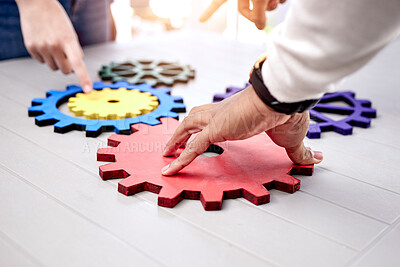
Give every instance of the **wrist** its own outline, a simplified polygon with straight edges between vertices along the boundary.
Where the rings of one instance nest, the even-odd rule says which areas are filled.
[[[260,98],[263,103],[277,112],[282,113],[289,115],[296,113],[301,113],[309,109],[310,109],[318,103],[319,99],[312,99],[296,102],[287,103],[283,102],[279,102],[270,92],[268,88],[265,84],[262,75],[261,69],[267,57],[263,56],[258,60],[254,66],[250,75],[250,79],[249,81],[252,85],[256,94]]]

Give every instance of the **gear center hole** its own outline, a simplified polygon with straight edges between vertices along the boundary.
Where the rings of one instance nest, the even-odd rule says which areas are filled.
[[[201,154],[200,153],[200,157],[216,157],[220,155],[224,152],[223,148],[217,145],[211,144],[207,149],[206,151]]]
[[[109,103],[118,103],[121,101],[112,99],[107,101]]]

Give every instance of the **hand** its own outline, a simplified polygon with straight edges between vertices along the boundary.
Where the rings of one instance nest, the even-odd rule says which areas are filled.
[[[323,158],[322,153],[317,151],[314,152],[305,148],[303,141],[308,129],[309,117],[308,112],[301,113],[297,113],[293,115],[288,115],[276,112],[263,103],[256,94],[251,85],[241,92],[219,103],[205,105],[193,108],[189,114],[179,126],[172,137],[167,144],[164,152],[164,156],[173,156],[179,147],[185,146],[185,148],[178,158],[162,169],[162,175],[173,175],[180,171],[208,148],[210,144],[230,140],[235,140],[246,139],[265,131],[273,141],[278,145],[285,148],[289,157],[294,163],[302,165],[315,164],[320,163]],[[186,144],[191,136],[197,133],[197,135],[190,143]]]
[[[250,9],[250,0],[238,0],[238,9],[241,14],[256,25],[257,28],[261,30],[261,29],[265,28],[266,24],[266,20],[265,11],[270,11],[276,9],[279,3],[283,4],[287,0],[251,0],[253,4],[253,9]],[[219,7],[228,0],[213,0],[206,10],[202,14],[199,21],[203,22],[207,21],[219,8]]]
[[[74,29],[65,11],[59,2],[54,0],[17,0],[20,13],[22,31],[26,48],[33,58],[42,63],[46,63],[52,70],[56,70],[60,69],[64,74],[68,74],[72,72],[75,72],[84,91],[88,92],[92,90],[92,84],[85,65],[83,61],[83,52],[80,46]]]

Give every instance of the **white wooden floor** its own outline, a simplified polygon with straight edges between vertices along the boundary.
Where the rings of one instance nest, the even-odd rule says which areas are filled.
[[[98,175],[98,166],[105,163],[96,162],[96,149],[106,146],[107,133],[95,139],[85,137],[83,132],[53,133],[53,126],[39,127],[27,115],[27,108],[34,97],[44,97],[46,91],[52,89],[64,89],[65,85],[77,82],[74,77],[54,73],[30,59],[0,62],[0,266],[260,266],[400,266],[400,80],[400,42],[396,41],[358,73],[347,79],[342,88],[356,91],[358,97],[371,99],[379,114],[369,129],[355,128],[353,136],[342,136],[335,133],[325,133],[321,140],[306,140],[307,145],[325,152],[325,161],[317,166],[313,177],[301,177],[302,183],[301,190],[293,194],[271,191],[271,203],[257,207],[242,199],[226,200],[221,211],[205,212],[199,201],[184,200],[173,209],[157,207],[157,195],[146,192],[127,197],[117,192],[117,181],[102,181]],[[175,60],[193,65],[197,72],[196,79],[188,84],[174,87],[173,94],[183,96],[188,108],[210,102],[214,93],[223,92],[228,85],[242,86],[248,77],[249,70],[264,47],[227,41],[214,34],[202,32],[179,32],[122,45],[108,44],[85,49],[87,66],[93,79],[97,80],[97,71],[102,64],[128,59],[156,59]]]

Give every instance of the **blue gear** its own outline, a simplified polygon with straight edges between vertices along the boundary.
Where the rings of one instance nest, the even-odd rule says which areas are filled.
[[[131,125],[141,123],[152,125],[156,125],[161,123],[158,119],[162,117],[171,117],[178,119],[179,114],[175,112],[185,112],[185,106],[181,97],[173,96],[170,95],[170,89],[166,88],[153,89],[149,84],[134,85],[130,85],[126,82],[119,82],[111,84],[107,84],[102,82],[94,82],[93,87],[96,91],[105,88],[117,89],[122,87],[128,89],[137,89],[143,92],[148,92],[157,97],[160,105],[154,110],[146,114],[130,118],[114,120],[93,120],[70,116],[59,111],[58,106],[77,94],[82,92],[82,87],[75,85],[69,85],[65,91],[59,91],[51,90],[46,92],[47,98],[36,98],[32,100],[32,107],[29,107],[28,112],[29,116],[35,116],[35,124],[39,126],[54,125],[54,131],[58,133],[65,133],[74,130],[86,130],[86,137],[95,137],[99,135],[104,131],[113,131],[120,134],[132,134]]]
[[[371,107],[371,102],[367,100],[361,100],[355,99],[355,92],[346,91],[344,92],[338,92],[325,94],[317,105],[309,111],[311,119],[317,122],[314,124],[310,124],[307,137],[312,139],[316,138],[320,138],[322,132],[334,131],[343,135],[348,135],[352,134],[353,126],[365,128],[370,127],[371,118],[376,118],[376,110]],[[328,113],[344,115],[348,115],[346,118],[336,121],[324,115],[323,113]],[[342,101],[349,105],[347,106],[341,106],[329,104],[336,101]]]

